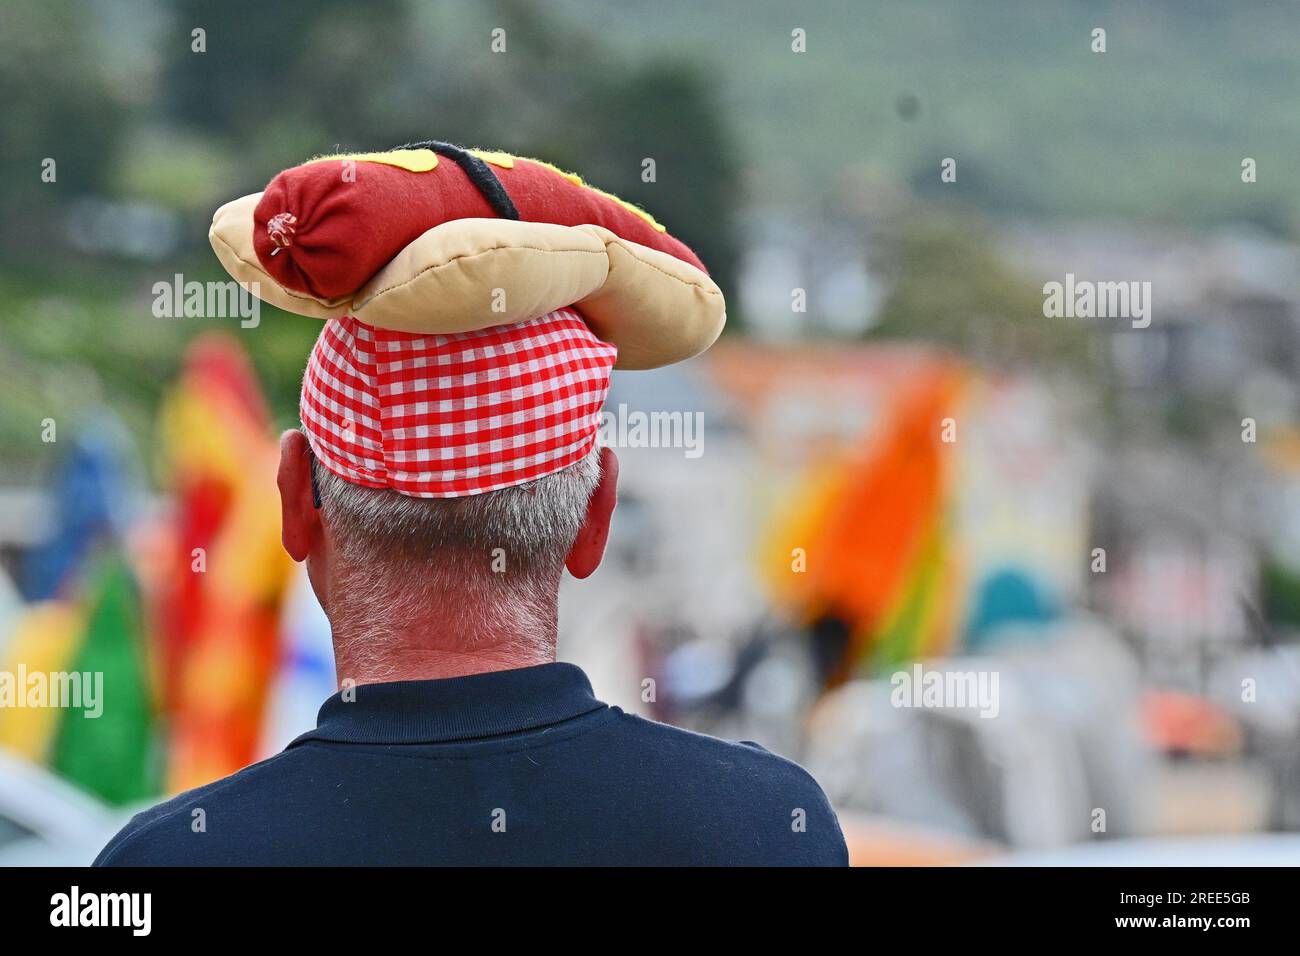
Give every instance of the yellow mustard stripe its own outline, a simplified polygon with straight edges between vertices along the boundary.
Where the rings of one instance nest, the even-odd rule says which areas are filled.
[[[309,160],[308,163],[336,160],[380,163],[404,169],[413,172],[429,172],[438,166],[438,156],[431,149],[400,149],[383,152],[340,154],[315,157]]]
[[[527,157],[517,157],[505,152],[471,149],[470,152],[486,162],[504,169],[514,169],[515,159],[523,159],[551,170],[576,185],[584,187],[616,203],[646,222],[658,232],[667,232],[666,227],[657,222],[650,214],[641,208],[610,193],[585,183],[577,173],[567,172],[546,161]]]
[[[662,225],[643,209],[636,205],[598,188],[588,185],[587,188],[615,202],[630,212],[641,218],[657,231],[666,233],[666,227]]]
[[[497,151],[474,149],[470,149],[467,151],[488,163],[495,165],[501,168],[513,169],[515,157],[507,153]]]
[[[575,185],[580,186],[586,185],[578,174],[565,171],[548,162],[536,159],[528,158],[529,161],[549,169]]]

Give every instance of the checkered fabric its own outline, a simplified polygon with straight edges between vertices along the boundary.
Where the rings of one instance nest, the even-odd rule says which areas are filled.
[[[349,317],[327,321],[313,349],[304,379],[299,412],[310,444],[321,465],[350,482],[420,497],[459,497],[516,485],[557,472],[581,459],[592,450],[617,348],[598,339],[573,310],[561,309],[523,323],[449,335],[421,335],[374,328]]]

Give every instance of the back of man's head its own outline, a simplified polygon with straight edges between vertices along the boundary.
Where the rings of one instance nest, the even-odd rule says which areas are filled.
[[[352,484],[313,462],[320,501],[320,517],[328,544],[328,597],[325,603],[341,654],[379,668],[393,657],[412,625],[425,629],[427,641],[470,653],[490,643],[508,644],[513,652],[541,662],[554,654],[558,587],[568,554],[587,516],[588,505],[601,477],[599,448],[562,470],[527,483],[462,497],[426,498]]]

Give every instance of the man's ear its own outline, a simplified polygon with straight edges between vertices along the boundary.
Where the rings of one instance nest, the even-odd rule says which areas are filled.
[[[280,440],[280,458],[277,477],[277,484],[281,500],[282,520],[282,545],[294,561],[303,562],[315,546],[322,531],[318,510],[314,507],[311,476],[311,453],[306,438],[300,430],[290,429],[282,434]]]
[[[575,578],[582,579],[591,575],[600,564],[606,547],[612,515],[617,501],[618,459],[611,448],[602,448],[600,454],[600,480],[589,502],[585,521],[570,550],[566,560],[566,567]]]

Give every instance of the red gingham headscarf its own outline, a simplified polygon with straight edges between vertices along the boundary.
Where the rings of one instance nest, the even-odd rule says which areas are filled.
[[[582,459],[593,448],[617,348],[597,338],[574,311],[561,309],[523,323],[451,335],[422,335],[374,328],[349,317],[328,321],[314,346],[303,383],[299,413],[312,449],[322,465],[349,482],[420,497],[460,497],[516,485],[554,473]]]

